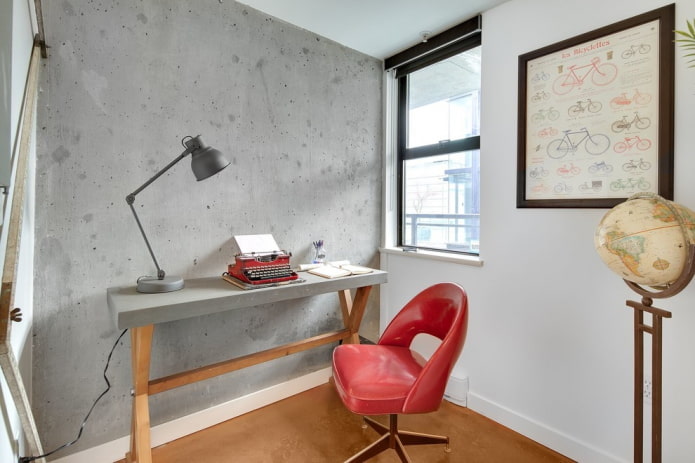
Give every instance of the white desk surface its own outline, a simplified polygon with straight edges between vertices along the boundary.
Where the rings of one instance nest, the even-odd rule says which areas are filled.
[[[220,276],[185,280],[185,287],[178,291],[154,294],[137,293],[135,286],[112,287],[107,289],[107,302],[119,329],[123,329],[167,322],[235,309],[243,308],[344,290],[385,283],[387,279],[387,272],[376,270],[372,273],[328,279],[300,271],[299,276],[304,282],[271,287],[243,290],[224,280]]]

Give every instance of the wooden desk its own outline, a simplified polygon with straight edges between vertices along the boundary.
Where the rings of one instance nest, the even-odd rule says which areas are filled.
[[[387,272],[376,270],[372,273],[331,279],[327,279],[303,272],[299,275],[305,282],[267,288],[243,290],[217,277],[186,280],[184,289],[170,293],[152,294],[137,293],[134,286],[108,288],[107,293],[108,305],[116,320],[118,329],[131,329],[131,343],[133,390],[130,452],[125,456],[128,463],[151,463],[149,396],[175,388],[330,343],[340,341],[348,343],[359,343],[358,332],[372,286],[387,282]],[[340,302],[344,328],[281,346],[187,371],[151,380],[149,376],[150,372],[152,337],[155,324],[237,309],[313,296],[337,291]],[[351,292],[355,288],[354,300]]]

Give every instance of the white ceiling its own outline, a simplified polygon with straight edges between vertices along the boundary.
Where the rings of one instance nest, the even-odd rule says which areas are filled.
[[[384,59],[412,46],[421,41],[423,31],[434,35],[460,23],[475,15],[507,1],[508,0],[237,0],[241,3],[356,50],[379,59]]]

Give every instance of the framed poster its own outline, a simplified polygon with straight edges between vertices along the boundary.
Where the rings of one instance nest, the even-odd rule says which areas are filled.
[[[673,197],[673,85],[674,54],[673,35],[675,6],[670,5],[519,56],[519,73],[517,207],[544,207],[611,208],[637,192],[650,191],[669,199]]]

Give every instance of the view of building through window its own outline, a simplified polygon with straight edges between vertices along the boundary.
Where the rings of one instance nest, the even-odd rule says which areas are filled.
[[[467,94],[458,96],[417,107],[410,107],[409,112],[409,132],[408,147],[410,148],[433,144],[446,141],[465,138],[474,135],[479,135],[478,113],[479,103],[479,93],[477,90]]]
[[[404,162],[402,200],[403,211],[402,236],[403,245],[434,249],[449,250],[477,254],[479,247],[479,149],[457,150],[452,142],[474,138],[479,146],[480,82],[480,46],[408,74],[407,150],[421,147],[423,152],[429,154],[407,157]],[[450,144],[453,152],[447,149]]]
[[[479,244],[479,226],[478,167],[479,151],[475,150],[406,161],[407,187],[405,195],[406,222],[405,241],[408,245],[438,249],[445,249],[477,253]]]

